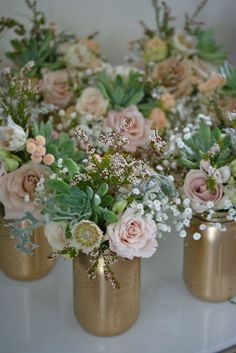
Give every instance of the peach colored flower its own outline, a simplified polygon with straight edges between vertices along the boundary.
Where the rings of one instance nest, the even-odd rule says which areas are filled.
[[[173,108],[176,104],[176,102],[173,96],[167,91],[166,90],[163,94],[162,92],[160,99],[162,108],[165,110],[169,110]]]
[[[224,187],[216,183],[215,188],[212,190],[208,189],[207,184],[207,174],[201,170],[190,170],[185,178],[183,189],[185,194],[191,201],[193,209],[197,212],[203,212],[208,209],[207,204],[210,200],[214,202],[215,206],[219,203],[223,196],[224,192]]]
[[[145,146],[149,140],[149,132],[151,125],[150,120],[144,118],[141,112],[137,109],[134,105],[120,111],[110,111],[107,118],[104,121],[104,128],[111,128],[114,132],[118,131],[122,123],[127,119],[131,118],[131,124],[125,135],[129,141],[129,145],[125,146],[125,150],[132,153],[136,152],[137,148]]]
[[[26,145],[26,149],[28,153],[32,154],[36,152],[37,147],[35,143],[27,140]]]
[[[61,108],[65,107],[68,104],[72,97],[72,92],[70,91],[69,84],[69,79],[68,74],[66,70],[61,70],[52,72],[48,71],[43,73],[43,77],[40,83],[40,86],[45,102],[52,104]]]
[[[43,163],[46,165],[50,165],[54,163],[55,159],[55,157],[51,154],[46,154],[43,158]]]
[[[37,153],[38,152],[36,152],[32,154],[31,157],[32,162],[36,163],[37,164],[41,163],[42,161],[42,155]]]
[[[144,257],[146,258],[152,256],[156,250],[158,244],[156,239],[157,231],[157,227],[154,221],[146,218],[145,216],[141,216],[137,214],[135,209],[131,208],[127,208],[123,214],[119,218],[118,222],[113,224],[109,224],[107,228],[107,234],[109,238],[110,249],[115,252],[120,256],[125,258],[132,259],[135,257]]]
[[[171,57],[155,65],[152,74],[152,78],[159,81],[175,98],[179,98],[190,95],[192,93],[193,87],[192,85],[191,68],[190,62],[186,59],[181,59],[177,57]]]
[[[225,78],[222,75],[216,74],[210,78],[206,81],[200,84],[199,87],[198,87],[201,92],[206,93],[211,92],[223,86],[225,82]]]
[[[44,156],[46,152],[45,146],[44,148],[42,145],[39,145],[37,148],[35,153],[41,156]]]
[[[52,222],[44,226],[44,233],[48,241],[51,246],[53,251],[57,251],[61,250],[65,246],[68,241],[66,238],[66,230],[67,224],[64,222]]]
[[[149,117],[152,123],[152,128],[160,130],[163,130],[166,126],[167,128],[168,123],[167,119],[163,111],[159,108],[154,108],[151,112],[150,116]]]
[[[40,218],[41,206],[34,203],[35,189],[40,178],[47,176],[50,172],[48,168],[39,164],[35,164],[30,162],[21,166],[20,168],[15,171],[5,174],[0,180],[0,201],[3,205],[5,210],[5,219],[14,219],[22,216],[25,211],[30,211],[36,218]],[[29,197],[30,199],[29,201],[25,201],[25,197]]]
[[[82,91],[81,97],[77,100],[76,109],[81,115],[91,115],[94,117],[102,116],[106,111],[108,107],[109,101],[103,98],[102,94],[101,93],[97,88],[89,87]]]
[[[35,141],[37,145],[42,145],[43,147],[46,143],[46,140],[44,136],[40,135],[38,135],[35,137]]]

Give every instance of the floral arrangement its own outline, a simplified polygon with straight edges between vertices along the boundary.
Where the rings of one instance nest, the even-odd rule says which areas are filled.
[[[129,140],[129,144],[123,147],[126,151],[134,154],[139,157],[146,153],[148,144],[150,128],[157,129],[161,135],[168,125],[168,114],[175,102],[171,95],[161,87],[153,84],[146,78],[144,72],[128,66],[122,66],[114,67],[107,65],[103,71],[92,78],[88,83],[88,85],[77,94],[77,98],[72,105],[60,110],[63,117],[57,128],[79,127],[88,135],[90,143],[99,148],[99,153],[103,153],[107,148],[105,145],[101,144],[98,137],[104,131],[112,133],[118,131],[121,125],[127,118],[133,120],[126,132],[126,136]],[[158,157],[157,153],[152,156]]]
[[[236,185],[235,181],[236,141],[236,134],[234,129],[230,128],[215,128],[203,121],[191,132],[189,128],[186,128],[181,136],[176,137],[175,154],[172,154],[172,164],[175,160],[175,173],[178,177],[176,179],[177,186],[184,204],[188,204],[192,211],[192,214],[198,214],[208,221],[218,219],[215,224],[219,229],[224,230],[224,225],[220,223],[220,215],[225,214],[228,221],[236,221]],[[198,240],[201,236],[201,230],[207,229],[204,220],[198,232],[192,236]]]
[[[28,212],[12,224],[14,236],[25,239],[35,226],[45,225],[45,234],[53,249],[52,257],[62,255],[67,258],[74,258],[81,252],[86,254],[91,258],[92,264],[88,271],[89,277],[94,278],[99,257],[104,257],[104,272],[106,279],[110,280],[113,287],[120,287],[110,267],[118,256],[129,260],[135,257],[149,257],[157,250],[157,236],[170,232],[171,228],[168,221],[170,210],[173,215],[180,214],[175,204],[176,192],[171,178],[155,172],[149,168],[145,161],[134,158],[122,148],[129,143],[126,134],[132,119],[126,119],[117,132],[100,134],[99,141],[109,147],[103,155],[99,155],[94,147],[89,143],[87,135],[78,127],[75,132],[88,157],[79,165],[72,159],[62,160],[61,165],[51,177],[46,177],[37,184],[36,193],[38,202],[43,205],[41,222],[34,218],[32,213]],[[151,129],[150,144],[155,146],[158,153],[163,153],[163,147],[157,134]],[[22,229],[18,228],[19,223],[24,220],[30,221],[30,227]]]
[[[80,151],[76,151],[74,141],[69,136],[64,133],[59,135],[54,131],[50,122],[44,123],[39,121],[41,116],[45,111],[44,107],[39,108],[37,105],[38,93],[39,91],[37,86],[32,84],[32,80],[27,77],[33,66],[32,62],[30,62],[20,70],[18,74],[14,75],[8,67],[3,70],[1,79],[0,96],[1,121],[0,128],[0,201],[4,207],[4,217],[8,220],[16,219],[21,216],[27,211],[30,211],[37,219],[41,217],[41,205],[35,201],[35,189],[39,181],[45,177],[49,177],[52,172],[58,168],[57,164],[63,158],[71,157],[78,162],[83,156]]]
[[[156,23],[156,29],[153,30],[149,28],[142,22],[141,23],[144,29],[144,34],[141,38],[130,43],[130,52],[128,58],[128,62],[138,67],[144,68],[149,79],[166,90],[176,102],[169,114],[169,119],[171,126],[171,134],[176,127],[182,128],[188,123],[195,123],[195,116],[201,112],[207,113],[212,112],[212,106],[216,105],[218,93],[225,84],[226,77],[224,73],[220,72],[220,68],[227,58],[224,48],[215,41],[213,31],[205,29],[202,23],[197,20],[199,14],[206,4],[207,0],[202,1],[192,15],[186,14],[184,24],[182,29],[177,28],[174,23],[175,19],[171,14],[171,10],[165,1],[152,0],[153,6],[155,11]]]
[[[63,32],[57,33],[56,23],[48,23],[44,13],[38,10],[36,0],[25,0],[26,4],[32,15],[30,19],[30,25],[22,23],[12,18],[8,18],[4,17],[0,18],[0,33],[9,29],[13,30],[17,37],[11,40],[12,51],[6,52],[6,56],[19,68],[23,67],[29,60],[34,61],[35,65],[30,74],[31,76],[40,77],[42,73],[42,69],[46,69],[53,71],[67,68],[83,70],[89,69],[93,69],[101,65],[100,52],[100,47],[93,39],[97,33],[92,34],[85,39],[78,38],[73,34]]]

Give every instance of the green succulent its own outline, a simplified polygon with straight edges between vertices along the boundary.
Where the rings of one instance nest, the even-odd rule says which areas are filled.
[[[227,54],[223,46],[222,45],[217,43],[214,38],[214,34],[212,30],[205,30],[199,27],[198,27],[193,34],[196,37],[197,41],[196,49],[198,50],[198,56],[203,59],[216,65],[221,65],[227,58]]]
[[[222,95],[227,96],[236,96],[236,69],[229,64],[230,63],[224,63],[226,64],[222,67],[220,69],[221,74],[225,76],[226,81],[220,92]]]
[[[115,79],[111,78],[109,74],[104,71],[100,74],[99,79],[98,88],[104,97],[104,98],[109,100],[110,104],[110,108],[117,110],[126,108],[132,105],[138,105],[139,110],[143,112],[144,116],[148,116],[151,110],[159,105],[159,101],[151,99],[151,92],[153,88],[149,82],[145,81],[145,79],[141,73],[135,71],[131,71],[127,79],[124,79],[121,75],[117,75]]]
[[[181,156],[178,161],[179,165],[186,167],[188,169],[199,169],[200,161],[205,159],[210,159],[212,165],[216,167],[220,167],[228,163],[234,158],[232,152],[233,151],[231,137],[227,134],[222,133],[220,129],[218,128],[211,129],[207,124],[203,123],[199,126],[199,130],[192,135],[190,139],[184,139],[184,146],[181,150]],[[211,156],[210,151],[213,146],[218,146],[219,151]]]
[[[26,4],[32,14],[30,20],[30,27],[28,31],[24,24],[20,23],[14,19],[4,17],[0,18],[0,33],[6,30],[12,29],[18,37],[11,40],[10,42],[12,47],[11,51],[6,52],[6,56],[10,59],[20,68],[30,61],[34,61],[35,65],[29,74],[31,76],[40,76],[41,70],[42,68],[46,68],[54,70],[61,68],[64,64],[59,60],[58,49],[59,44],[73,37],[64,33],[56,34],[54,30],[47,25],[44,13],[37,9],[37,0],[26,0]]]
[[[113,197],[107,193],[108,191],[108,184],[104,183],[100,184],[96,189],[92,189],[89,185],[82,189],[76,186],[70,186],[67,182],[60,180],[49,180],[46,186],[54,193],[47,202],[44,212],[53,215],[53,219],[60,220],[66,219],[67,220],[72,220],[76,218],[79,221],[83,219],[91,220],[97,224],[104,225],[107,223],[113,223],[117,221],[117,216],[113,211],[109,210],[110,207],[113,203]]]
[[[125,108],[131,105],[137,105],[143,99],[144,95],[144,86],[140,79],[140,73],[131,71],[127,80],[124,79],[121,75],[117,75],[114,80],[104,71],[99,75],[99,80],[98,87],[104,97],[109,100],[112,109],[120,109]]]

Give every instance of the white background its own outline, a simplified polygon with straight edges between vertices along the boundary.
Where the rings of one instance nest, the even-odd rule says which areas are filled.
[[[56,22],[60,30],[67,29],[72,31],[81,36],[85,36],[94,31],[98,30],[100,33],[99,38],[103,51],[113,63],[121,63],[127,50],[127,45],[129,40],[137,38],[142,32],[141,28],[138,22],[142,18],[149,26],[154,26],[154,12],[151,5],[151,0],[38,0],[38,7],[42,10],[46,12],[48,19]],[[236,30],[236,0],[208,0],[208,3],[201,15],[200,19],[205,21],[206,25],[214,29],[218,40],[225,45],[230,54],[231,63],[236,63],[236,40],[235,36]],[[19,20],[24,18],[20,17],[27,12],[24,0],[0,0],[0,16],[6,15],[11,16],[16,15]],[[183,12],[187,11],[192,13],[201,0],[168,0],[173,10],[173,15],[177,16],[179,22],[184,20]],[[0,42],[0,50],[6,49],[6,36]]]

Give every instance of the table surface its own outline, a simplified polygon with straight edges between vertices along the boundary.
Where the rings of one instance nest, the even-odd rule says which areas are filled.
[[[109,353],[214,353],[236,344],[236,305],[228,302],[216,304],[202,302],[191,296],[185,287],[181,277],[182,259],[182,241],[173,236],[159,241],[159,250],[153,257],[142,262],[141,310],[139,319],[133,327],[125,333],[116,337],[106,338],[92,336],[81,328],[73,315],[72,298],[72,279],[71,262],[61,259],[49,275],[41,280],[30,282],[20,282],[9,279],[0,271],[0,353]]]

